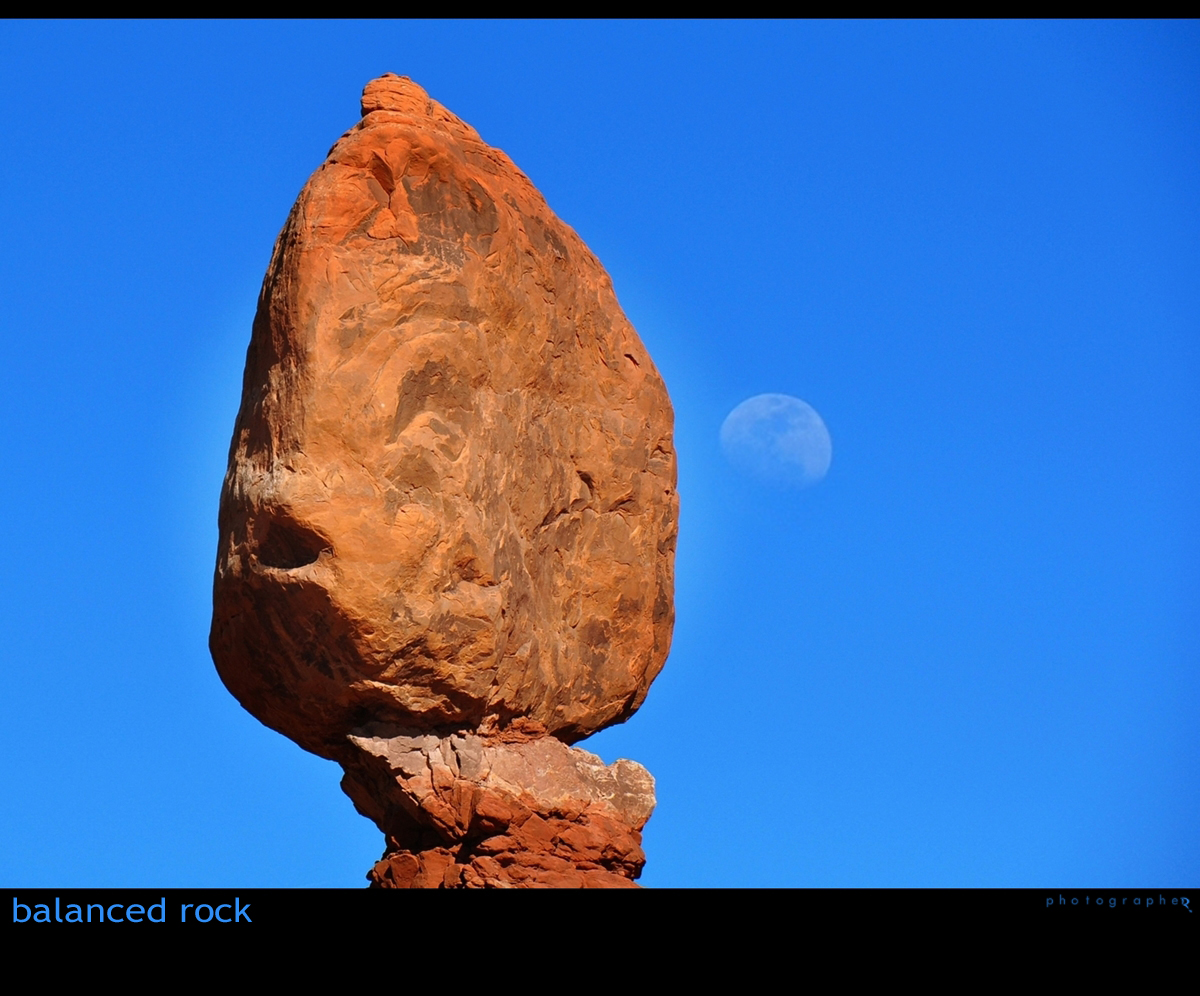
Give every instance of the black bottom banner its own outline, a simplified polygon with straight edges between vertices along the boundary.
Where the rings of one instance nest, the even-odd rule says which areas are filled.
[[[785,905],[792,916],[913,917],[959,918],[980,915],[1043,923],[1095,923],[1174,920],[1188,923],[1200,898],[1200,890],[1172,888],[1106,889],[800,889],[708,890],[640,889],[601,891],[514,890],[482,892],[346,889],[9,889],[0,916],[11,938],[56,932],[186,933],[253,933],[264,929],[313,927],[344,922],[401,923],[424,914],[518,915],[545,912],[675,920],[723,920]]]

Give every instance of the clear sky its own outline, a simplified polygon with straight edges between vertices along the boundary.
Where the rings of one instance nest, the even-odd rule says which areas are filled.
[[[674,650],[640,714],[582,746],[643,762],[658,779],[659,808],[647,827],[645,885],[1166,887],[1200,881],[1200,32],[1197,23],[4,23],[0,24],[0,397],[4,572],[0,580],[0,882],[10,886],[360,885],[383,840],[338,789],[339,769],[257,724],[221,686],[207,652],[218,500],[256,296],[274,239],[300,187],[357,115],[361,85],[388,70],[410,76],[514,159],[611,271],[619,298],[662,372],[675,403],[682,506]],[[782,490],[745,475],[721,453],[719,427],[736,404],[763,392],[797,395],[822,414],[834,443],[829,475],[808,490]]]

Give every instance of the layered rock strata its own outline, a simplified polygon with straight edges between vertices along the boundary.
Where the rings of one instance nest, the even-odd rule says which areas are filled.
[[[406,78],[387,75],[363,89],[362,120],[339,140],[303,189],[275,246],[259,300],[221,503],[211,648],[221,679],[250,712],[306,749],[344,764],[347,792],[389,837],[389,857],[371,873],[378,884],[499,884],[628,882],[640,867],[639,835],[653,786],[643,768],[624,761],[609,769],[567,745],[634,713],[666,658],[673,624],[673,563],[678,514],[671,406],[660,376],[617,302],[601,264],[510,160]],[[426,775],[413,770],[415,753],[429,759]],[[618,801],[635,782],[638,806]],[[498,807],[512,814],[505,823],[487,815]],[[543,771],[526,786],[515,772]]]
[[[632,885],[646,860],[640,845],[640,832],[655,806],[653,779],[643,766],[623,759],[608,767],[597,756],[535,732],[510,730],[503,738],[486,739],[470,733],[447,736],[403,734],[375,724],[349,737],[359,751],[356,762],[347,764],[342,786],[360,811],[384,829],[389,849],[368,876],[381,887],[509,887],[531,885],[555,887],[618,887]]]

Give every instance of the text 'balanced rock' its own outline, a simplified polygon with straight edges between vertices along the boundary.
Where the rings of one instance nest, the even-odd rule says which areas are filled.
[[[220,512],[211,650],[225,685],[254,716],[313,752],[343,763],[347,793],[388,836],[388,856],[371,874],[378,885],[626,884],[641,868],[638,832],[653,806],[653,780],[632,761],[609,766],[569,744],[634,713],[667,657],[673,622],[673,566],[678,514],[671,406],[662,380],[618,304],[605,269],[508,157],[405,78],[389,75],[366,85],[360,123],[344,135],[303,189],[277,241],[258,302]]]

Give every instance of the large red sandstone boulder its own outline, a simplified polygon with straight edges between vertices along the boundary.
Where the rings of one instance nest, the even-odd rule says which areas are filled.
[[[617,302],[603,266],[507,157],[404,77],[386,76],[365,87],[361,122],[344,135],[301,192],[275,247],[259,300],[221,506],[210,649],[226,687],[258,718],[317,754],[344,758],[350,732],[377,721],[409,732],[475,731],[490,736],[522,718],[569,742],[628,717],[640,705],[667,655],[673,622],[673,564],[678,512],[671,406],[661,378]]]

